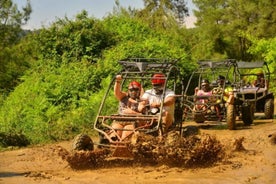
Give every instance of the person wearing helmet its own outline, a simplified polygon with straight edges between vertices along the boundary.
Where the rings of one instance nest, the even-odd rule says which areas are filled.
[[[255,81],[254,79],[253,86],[254,87],[264,88],[265,86],[266,81],[265,81],[263,72],[259,72],[258,74],[257,72],[257,78]]]
[[[121,91],[120,82],[121,84],[122,77],[121,75],[117,75],[116,77],[116,81],[114,87],[114,93],[115,97],[119,100],[120,104],[119,105],[119,113],[122,114],[132,114],[139,113],[138,110],[138,102],[140,97],[141,91],[141,85],[139,82],[135,81],[130,82],[130,83],[128,86],[128,90],[127,92]]]
[[[164,93],[163,111],[162,114],[162,122],[164,126],[164,130],[165,134],[168,131],[172,124],[174,120],[174,112],[175,100],[174,95],[175,95],[174,91],[167,89],[164,92],[164,87],[166,79],[165,75],[161,73],[157,73],[152,76],[151,81],[152,85],[152,89],[146,90],[144,94],[143,94],[141,98],[141,102],[139,103],[138,110],[142,113],[147,105],[148,104],[149,105],[151,110],[158,109],[159,109],[162,103],[162,98]]]
[[[198,95],[211,95],[211,90],[210,83],[207,79],[203,79],[201,82],[201,90],[198,91]]]
[[[221,75],[219,75],[217,79],[217,81],[218,87],[224,88],[222,87],[225,86],[225,76]]]
[[[225,77],[221,75],[219,75],[217,80],[218,84],[218,87],[222,89],[224,89],[223,94],[223,98],[224,102],[226,102],[228,104],[233,104],[234,102],[234,98],[233,89],[230,85],[226,85]]]
[[[201,82],[201,89],[196,88],[195,90],[195,94],[198,96],[211,96],[212,94],[212,89],[211,89],[209,81],[207,79],[203,79]],[[202,103],[204,101],[203,99]]]
[[[143,91],[139,82],[135,81],[130,82],[128,86],[128,90],[127,92],[121,91],[121,83],[122,77],[121,75],[117,75],[114,87],[114,93],[115,97],[119,100],[119,113],[122,114],[141,114],[138,110],[138,102]],[[133,123],[123,123],[113,122],[111,126],[115,129],[122,129],[122,128],[130,130],[134,130],[134,128],[135,128]],[[123,139],[129,136],[132,132],[130,131],[126,131],[116,130],[117,134]],[[116,137],[115,135],[112,137]]]
[[[201,84],[201,89],[198,89],[198,86],[195,90],[196,101],[200,103],[201,104],[197,104],[195,107],[196,110],[205,110],[206,106],[202,104],[204,104],[208,102],[208,98],[207,97],[212,95],[212,89],[211,89],[209,81],[206,79],[202,79]]]
[[[218,86],[218,91],[221,91],[223,93],[223,97],[222,100],[224,105],[225,103],[225,107],[229,105],[234,103],[234,98],[233,89],[230,85],[226,85],[227,83],[225,77],[226,76],[219,75],[217,80]],[[222,109],[223,107],[220,99],[217,99],[217,105],[215,105],[215,110],[216,108],[217,115],[219,119],[217,120],[222,121],[223,117],[221,114]],[[214,91],[213,92],[214,94]]]

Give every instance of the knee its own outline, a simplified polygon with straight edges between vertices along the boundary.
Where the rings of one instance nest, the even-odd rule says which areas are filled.
[[[113,123],[111,126],[112,128],[117,129],[124,127],[120,124],[118,123]]]
[[[172,122],[174,117],[173,114],[169,113],[171,112],[165,111],[163,115],[163,117],[165,120],[165,121],[169,123]]]

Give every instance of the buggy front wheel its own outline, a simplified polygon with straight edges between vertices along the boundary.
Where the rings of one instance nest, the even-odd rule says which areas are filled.
[[[271,119],[273,118],[274,108],[273,99],[267,99],[265,102],[264,110],[265,118],[267,119]]]
[[[252,103],[247,103],[243,105],[242,108],[242,119],[244,123],[244,125],[248,126],[252,124],[254,119],[254,104]]]
[[[73,141],[72,148],[74,150],[80,151],[81,150],[89,151],[94,149],[94,144],[92,140],[88,135],[84,134],[80,134],[76,136]]]
[[[233,104],[229,104],[227,107],[227,111],[226,120],[228,127],[229,130],[235,130],[236,128],[236,119],[235,106]]]

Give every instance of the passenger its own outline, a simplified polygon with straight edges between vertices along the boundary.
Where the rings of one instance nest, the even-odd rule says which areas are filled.
[[[225,103],[226,101],[226,104],[233,104],[234,100],[233,88],[229,85],[225,86],[224,85],[226,85],[225,82],[225,77],[220,75],[219,76],[217,82],[218,80],[218,86],[222,88],[223,88],[223,85],[224,87],[223,99]]]
[[[122,78],[121,74],[116,76],[116,81],[114,87],[114,93],[115,97],[119,100],[119,113],[122,114],[142,114],[138,111],[138,107],[140,96],[141,95],[143,90],[142,91],[141,85],[138,81],[133,81],[129,84],[128,88],[128,92],[125,92],[121,91],[121,86],[120,86]],[[135,127],[133,122],[128,123],[114,122],[113,122],[111,126],[115,129],[119,129],[126,128],[124,129],[134,130]],[[117,130],[117,134],[122,138],[120,139],[124,139],[129,136],[132,132],[133,131],[125,131]],[[110,136],[116,138],[115,134]]]
[[[115,97],[119,100],[119,113],[122,114],[137,114],[139,113],[138,108],[139,101],[142,89],[141,90],[141,85],[140,83],[136,81],[132,81],[129,85],[128,88],[128,92],[125,92],[121,91],[120,82],[121,84],[122,77],[121,75],[117,75],[116,77],[116,81],[114,87],[114,93]]]
[[[224,87],[223,96],[223,102],[227,108],[228,104],[233,104],[234,102],[234,97],[233,90],[231,86],[224,86],[226,85],[225,82],[225,77],[221,75],[219,75],[217,80],[218,86],[218,88],[221,88],[223,90]],[[220,122],[222,120],[221,111],[222,107],[221,104],[216,105],[215,108]],[[219,99],[217,102],[217,103],[221,103]]]
[[[219,75],[217,81],[218,86],[222,88],[225,86],[225,77],[221,75]]]
[[[257,78],[253,83],[253,87],[257,87],[264,88],[265,87],[265,83],[264,74],[261,72],[257,74]]]
[[[169,128],[172,126],[174,119],[175,99],[174,95],[175,95],[174,91],[170,90],[171,89],[166,89],[166,91],[163,91],[166,79],[165,80],[165,75],[161,73],[157,73],[152,76],[151,81],[153,88],[148,90],[143,94],[141,98],[141,102],[139,104],[138,111],[143,112],[149,103],[150,109],[154,109],[155,108],[159,109],[162,103],[162,98],[164,93],[163,111],[162,114],[162,123],[164,127],[164,133],[168,132]]]

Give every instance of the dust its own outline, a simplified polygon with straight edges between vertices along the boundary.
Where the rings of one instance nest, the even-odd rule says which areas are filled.
[[[136,165],[165,165],[173,167],[206,167],[211,166],[225,158],[225,147],[216,137],[206,134],[198,135],[194,135],[187,137],[181,137],[178,132],[173,131],[162,138],[140,133],[133,136],[131,143],[126,148],[132,153],[133,157],[131,160],[127,159],[110,159],[112,151],[108,149],[96,149],[92,151],[74,151],[70,152],[60,146],[59,153],[63,160],[66,160],[71,168],[76,169],[80,169],[95,168],[118,165],[118,166],[127,165],[131,166]]]

